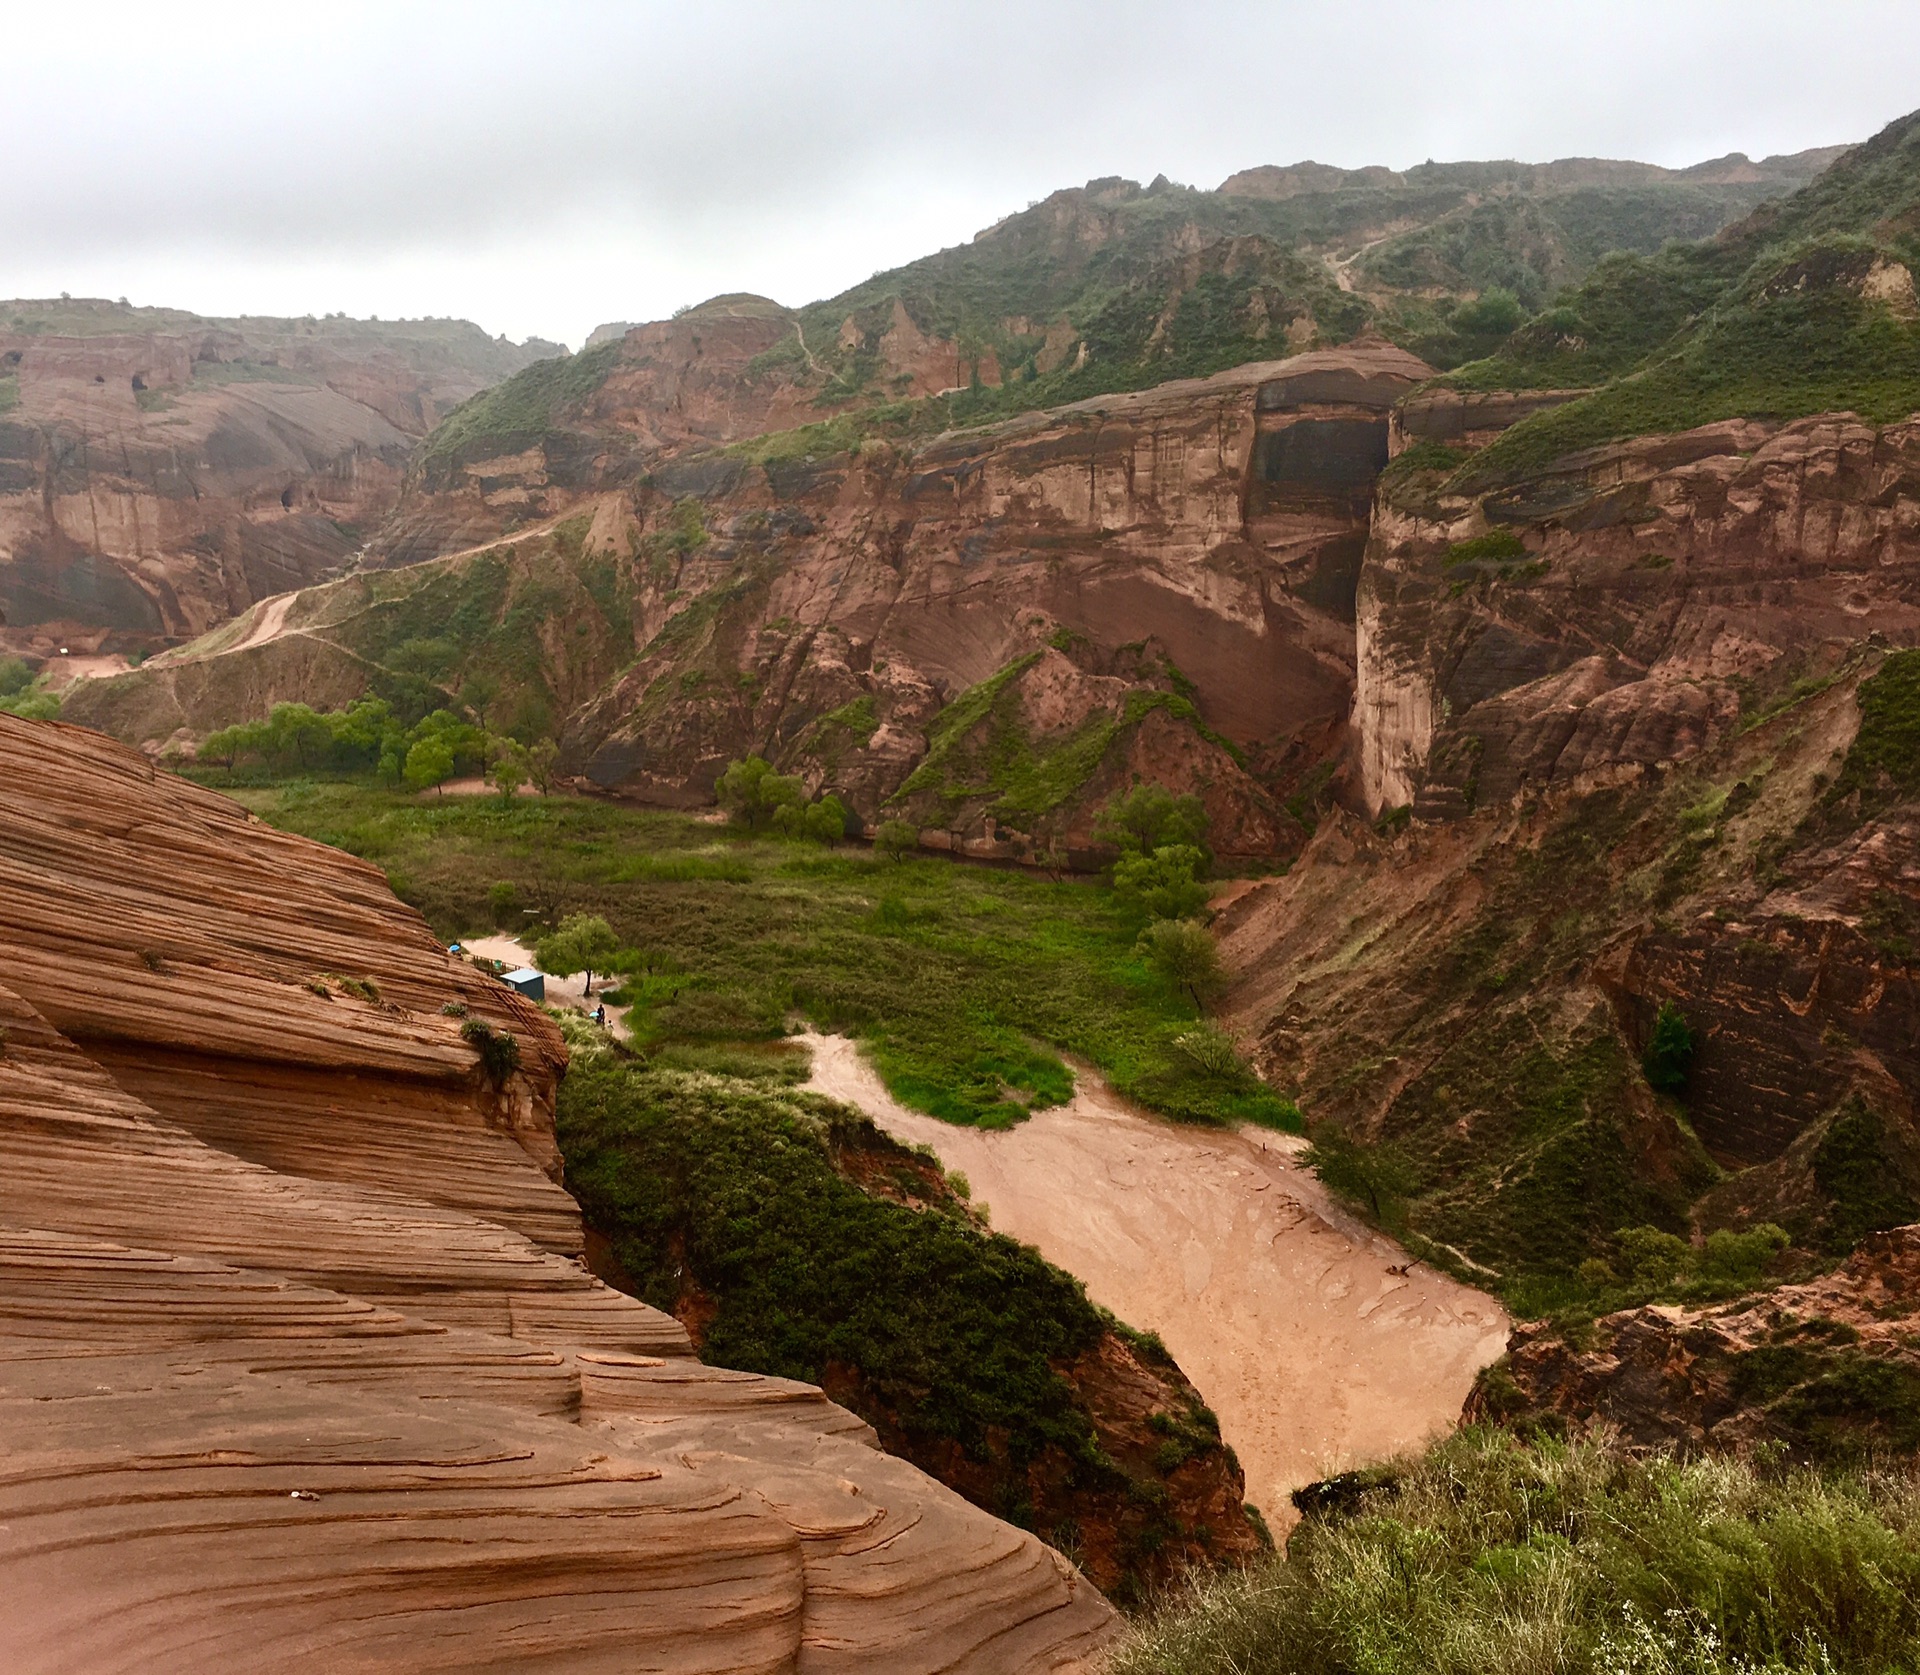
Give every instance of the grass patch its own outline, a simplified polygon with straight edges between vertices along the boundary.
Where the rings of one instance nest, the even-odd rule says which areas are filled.
[[[770,1040],[793,1015],[862,1039],[896,1099],[952,1121],[1003,1124],[1071,1094],[1063,1052],[1087,1059],[1121,1092],[1179,1120],[1298,1126],[1297,1112],[1238,1063],[1182,1049],[1196,1022],[1194,1006],[1138,953],[1139,916],[1102,884],[975,867],[927,856],[901,860],[741,834],[678,815],[568,798],[414,800],[361,782],[296,781],[237,793],[271,822],[334,844],[384,866],[448,941],[493,926],[496,901],[512,901],[529,928],[578,912],[604,916],[624,947],[620,990],[636,1005],[629,1024],[647,1050]]]
[[[1201,1583],[1136,1633],[1114,1659],[1113,1675],[1235,1675],[1254,1670],[1303,1675],[1487,1675],[1661,1675],[1887,1675],[1912,1669],[1920,1638],[1920,1487],[1907,1471],[1862,1477],[1769,1470],[1735,1460],[1635,1457],[1602,1441],[1525,1443],[1501,1431],[1471,1430],[1402,1465],[1344,1516],[1308,1517],[1276,1559]]]

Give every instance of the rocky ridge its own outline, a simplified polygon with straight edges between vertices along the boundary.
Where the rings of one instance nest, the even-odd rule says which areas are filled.
[[[582,1268],[579,1215],[556,1182],[550,1107],[565,1051],[543,1015],[448,957],[362,862],[274,831],[90,734],[0,717],[7,798],[0,812],[0,1153],[0,1408],[6,1411],[0,1648],[19,1670],[280,1668],[318,1656],[341,1668],[657,1667],[663,1669],[1057,1669],[1093,1651],[1113,1620],[1096,1594],[1048,1550],[873,1447],[869,1430],[807,1386],[702,1367],[675,1320],[605,1287]],[[485,1042],[517,1040],[517,1063]]]

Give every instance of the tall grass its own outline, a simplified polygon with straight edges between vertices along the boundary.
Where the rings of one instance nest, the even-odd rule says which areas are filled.
[[[1875,1675],[1920,1668],[1920,1482],[1909,1472],[1829,1476],[1724,1458],[1633,1457],[1604,1439],[1528,1443],[1505,1431],[1475,1428],[1390,1471],[1349,1516],[1310,1518],[1294,1532],[1284,1555],[1242,1572],[1204,1579],[1140,1626],[1114,1657],[1108,1675],[1668,1675]]]

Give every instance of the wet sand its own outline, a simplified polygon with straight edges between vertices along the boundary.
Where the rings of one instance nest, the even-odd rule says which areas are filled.
[[[1156,1331],[1214,1411],[1245,1469],[1248,1497],[1278,1530],[1292,1522],[1291,1490],[1326,1474],[1413,1447],[1452,1427],[1477,1371],[1503,1353],[1509,1321],[1498,1301],[1418,1264],[1404,1277],[1387,1271],[1409,1260],[1400,1248],[1347,1216],[1292,1158],[1303,1142],[1255,1129],[1226,1132],[1173,1125],[1131,1107],[1083,1069],[1075,1100],[997,1134],[958,1127],[898,1106],[850,1040],[809,1033],[796,1038],[814,1050],[812,1088],[862,1108],[898,1139],[931,1147],[949,1171],[963,1172],[996,1228],[1030,1244],[1085,1283],[1091,1296],[1133,1326]]]

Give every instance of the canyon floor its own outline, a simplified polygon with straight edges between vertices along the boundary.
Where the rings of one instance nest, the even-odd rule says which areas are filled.
[[[1451,1429],[1477,1372],[1504,1352],[1509,1320],[1497,1301],[1419,1264],[1403,1275],[1406,1253],[1341,1212],[1292,1154],[1301,1142],[1258,1129],[1231,1131],[1174,1125],[1128,1104],[1082,1067],[1075,1098],[1002,1132],[963,1128],[903,1107],[849,1039],[809,1032],[796,1038],[814,1052],[811,1088],[860,1108],[898,1139],[934,1149],[946,1169],[963,1174],[998,1229],[1028,1243],[1085,1283],[1092,1298],[1139,1329],[1156,1331],[1215,1412],[1246,1473],[1247,1495],[1279,1529],[1292,1522],[1291,1490],[1334,1471],[1413,1448]]]

